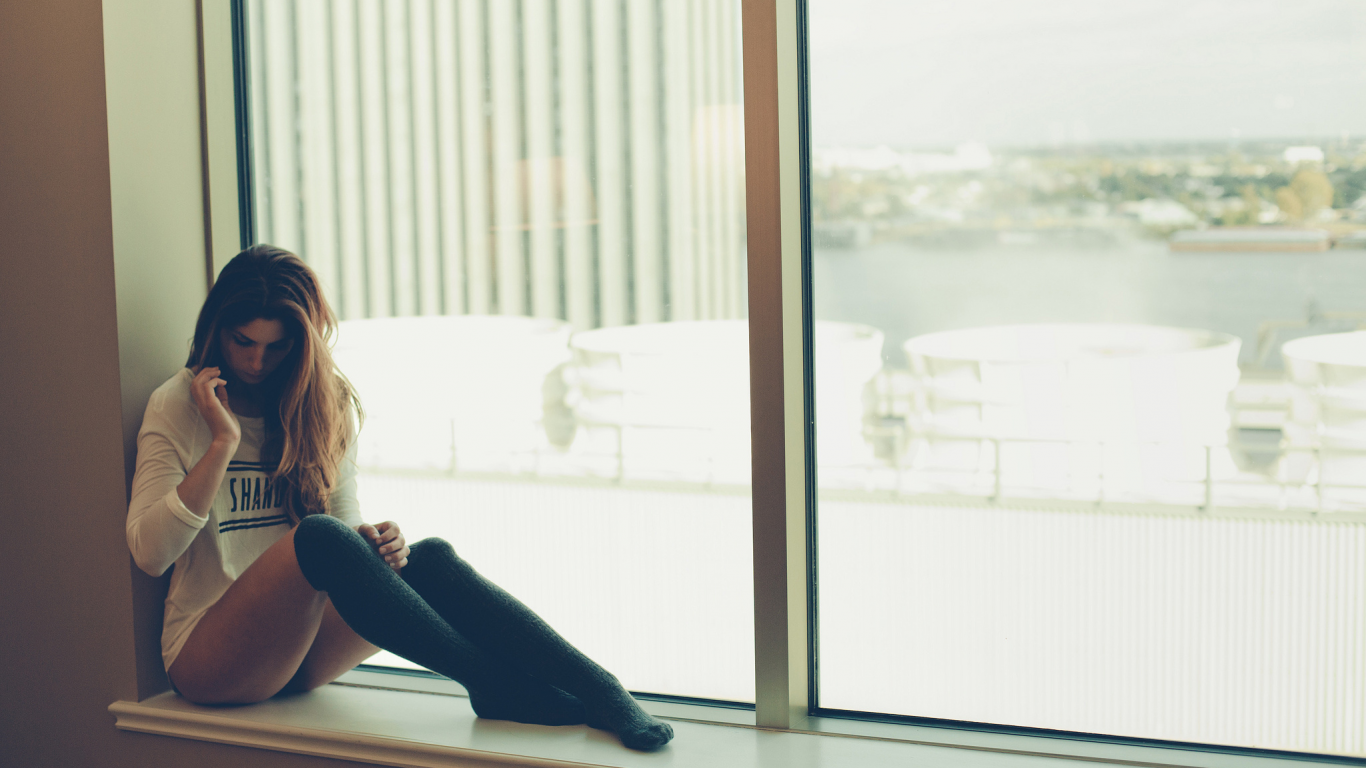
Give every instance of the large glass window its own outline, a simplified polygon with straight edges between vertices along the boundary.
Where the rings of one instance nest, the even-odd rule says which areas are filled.
[[[876,0],[808,0],[814,397],[816,436],[817,709],[1311,752],[1366,754],[1366,431],[1366,113],[1366,8],[1351,0],[1280,3]],[[739,4],[738,0],[249,0],[255,239],[295,249],[317,269],[344,323],[336,354],[370,413],[361,437],[362,501],[367,519],[398,519],[413,538],[439,534],[638,691],[737,701],[754,701],[749,408]]]
[[[1345,0],[1292,3],[1184,2],[809,0],[817,414],[838,410],[845,426],[819,435],[819,703],[827,708],[1116,735],[1322,752],[1363,753],[1366,627],[1366,387],[1366,249],[1366,5]],[[842,323],[843,333],[821,335],[821,321]]]
[[[398,520],[411,538],[441,535],[485,574],[521,598],[635,691],[753,702],[746,288],[739,10],[734,0],[623,2],[599,0],[254,0],[248,4],[256,240],[294,249],[318,271],[343,322],[335,357],[356,386],[368,415],[360,440],[362,512],[368,520]],[[385,654],[381,663],[412,666]]]

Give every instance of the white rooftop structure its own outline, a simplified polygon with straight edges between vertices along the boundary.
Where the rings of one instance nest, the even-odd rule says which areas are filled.
[[[1322,163],[1325,157],[1324,152],[1319,146],[1291,146],[1286,148],[1283,153],[1283,159],[1286,163],[1295,164],[1304,162],[1315,163]]]
[[[570,452],[583,458],[595,474],[627,479],[664,479],[742,485],[750,483],[750,421],[749,328],[746,320],[657,323],[598,329],[576,333],[570,341],[575,363],[565,374],[569,389],[566,398],[574,412],[578,428]],[[883,334],[870,326],[817,321],[814,330],[818,455],[822,467],[865,467],[874,462],[872,449],[864,436],[865,388],[881,369]]]
[[[1282,479],[1289,482],[1304,482],[1318,484],[1321,496],[1356,502],[1366,501],[1366,330],[1299,338],[1285,343],[1281,349],[1291,387],[1290,418],[1284,426],[1286,445],[1280,468]]]
[[[1237,336],[1201,330],[1125,324],[1027,324],[946,331],[914,337],[903,344],[919,389],[910,425],[915,441],[914,466],[969,473],[961,482],[971,482],[977,474],[988,476],[996,483],[1063,495],[1090,490],[1155,499],[1171,494],[1173,487],[1233,473],[1234,467],[1227,448],[1228,398],[1239,378]]]

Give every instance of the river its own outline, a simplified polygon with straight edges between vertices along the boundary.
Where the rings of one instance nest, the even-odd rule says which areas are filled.
[[[813,301],[817,319],[864,323],[881,329],[886,335],[883,358],[894,367],[906,365],[900,346],[905,339],[929,332],[987,325],[1046,322],[1112,322],[1168,325],[1226,332],[1243,338],[1241,364],[1256,367],[1258,328],[1265,321],[1304,321],[1312,305],[1322,312],[1361,312],[1366,324],[1366,249],[1302,253],[1173,253],[1161,242],[1135,241],[1101,246],[991,245],[958,248],[890,242],[859,248],[816,250],[813,261]],[[1300,335],[1355,329],[1357,320],[1319,321],[1308,328],[1279,330],[1275,345]],[[1280,369],[1279,355],[1272,353],[1266,367]]]

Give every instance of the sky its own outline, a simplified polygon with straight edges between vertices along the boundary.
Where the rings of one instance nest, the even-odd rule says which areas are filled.
[[[994,146],[1051,146],[1068,143],[1342,137],[1366,140],[1366,0],[829,0],[809,0],[810,57],[813,139],[815,147],[887,145],[897,149],[944,148],[971,141]]]

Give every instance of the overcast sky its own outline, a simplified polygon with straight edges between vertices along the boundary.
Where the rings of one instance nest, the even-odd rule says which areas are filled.
[[[1080,141],[1283,138],[1350,135],[1366,141],[1366,0],[880,0],[809,0],[811,53],[813,140],[816,146],[891,146],[895,148],[933,148],[980,140],[990,146],[1051,144]]]

